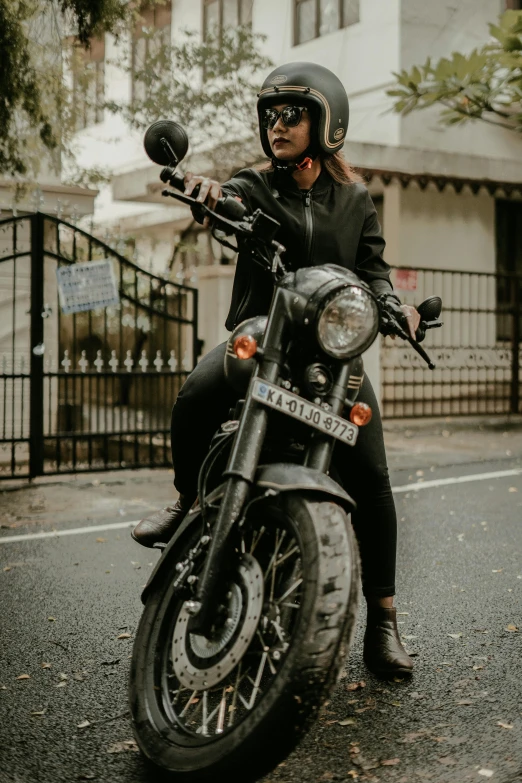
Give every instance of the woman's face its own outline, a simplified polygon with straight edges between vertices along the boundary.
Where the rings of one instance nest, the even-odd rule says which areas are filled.
[[[291,160],[299,158],[310,144],[311,119],[309,112],[305,109],[302,113],[301,119],[298,125],[294,127],[289,127],[285,126],[280,116],[272,129],[267,130],[268,138],[274,157],[280,160]],[[280,112],[288,103],[280,103],[272,107]]]

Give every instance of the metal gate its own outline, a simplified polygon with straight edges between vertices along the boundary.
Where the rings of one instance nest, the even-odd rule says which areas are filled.
[[[410,347],[387,338],[383,341],[381,355],[381,373],[384,417],[393,418],[456,415],[522,413],[521,393],[522,276],[511,273],[489,273],[400,267],[392,270],[392,280],[403,303],[418,304],[430,295],[440,295],[443,301],[442,328],[428,332],[424,345],[438,367],[431,372]]]
[[[197,290],[186,286],[175,284],[135,265],[108,245],[66,221],[41,213],[0,221],[0,478],[31,477],[49,474],[170,465],[170,410],[181,386],[196,362],[199,351],[197,332]],[[59,303],[56,270],[64,265],[110,259],[119,292],[119,304],[64,316]]]

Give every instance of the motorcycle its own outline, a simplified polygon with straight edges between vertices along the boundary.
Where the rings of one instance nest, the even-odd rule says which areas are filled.
[[[329,469],[336,442],[355,446],[360,428],[371,419],[370,406],[356,401],[363,375],[361,355],[381,333],[400,335],[434,368],[419,343],[428,328],[440,326],[441,299],[432,297],[418,307],[422,321],[414,341],[401,327],[398,306],[376,296],[353,272],[333,264],[287,271],[283,259],[284,247],[274,239],[280,224],[258,209],[250,216],[242,203],[229,195],[220,198],[214,210],[184,194],[184,180],[176,169],[189,147],[185,129],[172,121],[158,121],[145,134],[145,148],[150,158],[162,167],[161,180],[169,186],[162,193],[190,206],[206,219],[215,238],[229,247],[231,238],[273,277],[274,293],[268,316],[249,319],[237,326],[228,341],[225,359],[226,375],[239,395],[236,408],[216,433],[199,475],[197,502],[163,551],[143,592],[144,611],[135,636],[130,679],[130,705],[136,741],[146,757],[184,780],[254,780],[269,772],[288,755],[310,725],[338,680],[353,638],[359,597],[359,555],[349,519],[355,504]]]

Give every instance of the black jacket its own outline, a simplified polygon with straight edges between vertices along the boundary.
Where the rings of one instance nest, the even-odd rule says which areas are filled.
[[[282,224],[275,238],[287,248],[283,259],[288,270],[328,263],[334,263],[356,272],[360,278],[369,284],[376,295],[393,292],[389,276],[390,267],[382,258],[385,244],[372,200],[365,186],[361,184],[342,185],[334,181],[324,168],[310,191],[301,191],[291,174],[278,172],[262,172],[244,168],[223,185],[223,193],[238,195],[251,213],[258,207]],[[235,273],[231,305],[226,324],[227,330],[233,330],[238,323],[249,317],[268,314],[273,288],[272,276],[252,261],[249,255],[240,252]]]

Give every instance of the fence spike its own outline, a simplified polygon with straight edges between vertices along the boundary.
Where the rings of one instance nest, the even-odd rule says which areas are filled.
[[[97,354],[96,358],[93,363],[96,368],[97,372],[99,373],[101,372],[104,365],[104,362],[101,354],[101,350],[97,350]]]
[[[157,372],[161,372],[164,362],[161,355],[161,350],[157,350],[156,355],[156,357],[153,363],[155,365]]]
[[[80,361],[79,359],[78,364],[79,365],[82,373],[85,373],[89,365],[89,363],[86,357],[86,351],[82,349]]]
[[[69,357],[69,353],[68,349],[65,349],[64,353],[64,357],[61,363],[61,366],[63,366],[66,373],[68,373],[71,366],[72,362]]]
[[[142,372],[146,372],[149,363],[148,360],[147,355],[145,350],[142,350],[141,355],[141,357],[138,363],[140,365]]]
[[[131,351],[127,350],[126,354],[126,358],[124,362],[124,364],[127,368],[127,372],[131,372],[134,364],[134,360],[132,358]]]
[[[175,372],[177,368],[178,364],[174,349],[173,351],[172,349],[170,352],[170,357],[168,361],[168,364],[172,372]]]
[[[108,363],[111,368],[113,373],[117,371],[119,364],[118,359],[117,359],[115,350],[111,350],[111,358]]]

